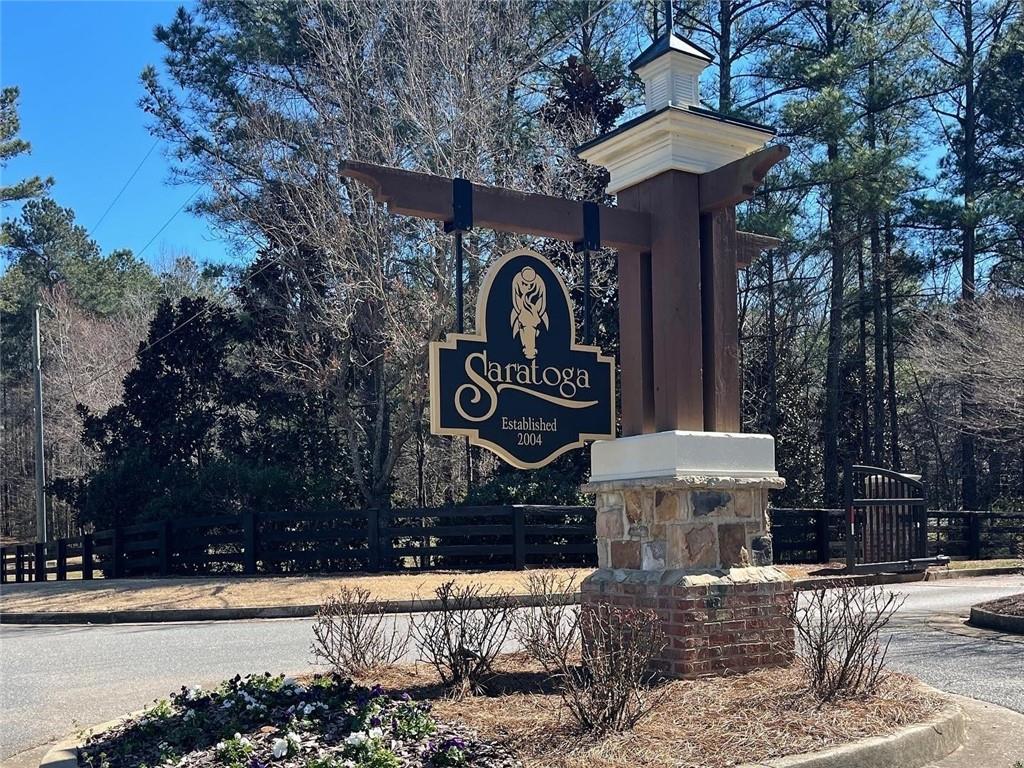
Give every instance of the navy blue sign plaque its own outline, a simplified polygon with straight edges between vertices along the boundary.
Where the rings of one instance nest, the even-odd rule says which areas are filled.
[[[523,469],[542,467],[567,450],[583,446],[586,440],[613,438],[615,430],[614,361],[597,347],[576,344],[573,308],[566,286],[549,261],[530,249],[520,249],[502,256],[490,268],[484,280],[477,305],[476,334],[449,334],[444,341],[433,342],[430,349],[431,432],[440,435],[466,435],[472,444],[489,449],[510,464]]]

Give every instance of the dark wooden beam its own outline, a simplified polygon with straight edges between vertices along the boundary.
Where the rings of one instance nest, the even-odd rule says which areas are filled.
[[[737,305],[737,271],[734,261],[737,250],[737,233],[735,227],[735,208],[727,207],[700,216],[701,236],[701,262],[703,345],[704,431],[737,432],[741,431],[739,352]]]
[[[583,239],[583,202],[555,197],[473,184],[473,206],[474,226],[502,231],[546,237],[573,242]],[[369,186],[378,201],[387,203],[391,212],[440,221],[449,221],[452,216],[452,180],[434,175],[351,161],[342,165],[341,174],[357,180]],[[649,213],[600,204],[600,223],[602,246],[625,252],[637,253],[649,251],[651,239]]]
[[[704,430],[702,370],[702,342],[699,217],[698,212],[698,176],[671,169],[619,193],[620,205],[650,212],[652,217],[652,240],[650,256],[650,329],[649,334],[653,389],[654,421],[652,428],[644,420],[644,431]],[[622,317],[646,311],[643,307],[635,305],[632,294],[620,295],[620,333]],[[625,378],[627,354],[634,358],[638,353],[629,349],[637,342],[623,335],[620,346]],[[626,397],[627,386],[623,380],[623,414],[627,412]]]
[[[737,267],[744,268],[749,267],[752,262],[761,252],[779,247],[782,243],[782,239],[760,234],[740,231],[736,233],[736,257]]]
[[[791,151],[787,145],[775,145],[761,150],[700,176],[700,212],[706,213],[735,205],[752,198],[768,172],[773,166],[787,157]]]
[[[631,436],[655,432],[653,345],[651,305],[651,257],[649,253],[623,254],[617,261],[619,304],[618,311],[621,409],[621,436]],[[619,204],[629,209],[643,205],[647,197],[637,186],[619,193]]]

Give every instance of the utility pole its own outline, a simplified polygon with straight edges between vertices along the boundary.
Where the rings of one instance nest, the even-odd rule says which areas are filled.
[[[42,397],[41,347],[40,342],[40,307],[36,305],[33,310],[33,329],[32,356],[34,380],[35,420],[35,473],[36,495],[37,531],[37,541],[44,542],[48,541],[47,534],[45,484],[44,447]]]

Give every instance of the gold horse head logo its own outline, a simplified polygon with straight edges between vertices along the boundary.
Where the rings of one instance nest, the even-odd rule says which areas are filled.
[[[546,287],[533,267],[526,266],[516,275],[512,283],[512,301],[511,324],[513,336],[518,336],[522,344],[525,357],[529,360],[535,359],[537,354],[536,341],[539,327],[542,323],[546,330],[549,322],[546,310]]]

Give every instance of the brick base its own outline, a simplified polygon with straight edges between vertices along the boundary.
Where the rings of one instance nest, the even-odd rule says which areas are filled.
[[[672,677],[683,678],[743,672],[759,668],[788,665],[794,658],[794,631],[788,616],[793,592],[792,583],[785,574],[772,567],[735,568],[708,574],[687,574],[681,571],[655,571],[598,569],[582,583],[582,604],[606,603],[625,608],[644,608],[654,610],[660,618],[668,642],[656,662],[660,670]]]

